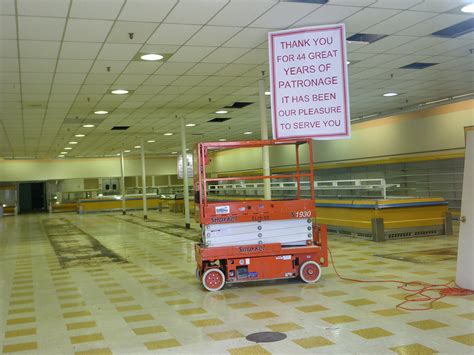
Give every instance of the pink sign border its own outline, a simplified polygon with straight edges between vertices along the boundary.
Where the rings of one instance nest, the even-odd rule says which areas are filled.
[[[346,73],[346,54],[344,49],[345,47],[345,38],[343,29],[343,25],[336,25],[332,26],[324,27],[319,26],[316,28],[309,28],[290,30],[277,33],[270,33],[271,59],[272,66],[271,69],[272,80],[272,95],[271,98],[272,104],[275,139],[288,139],[305,137],[309,138],[328,137],[347,137],[349,134],[349,123],[348,104],[348,89]],[[274,49],[274,38],[277,37],[292,34],[311,32],[317,32],[326,31],[329,30],[337,30],[339,31],[341,50],[342,71],[344,82],[344,111],[345,131],[340,133],[330,134],[300,135],[288,136],[280,138],[278,132],[276,109],[276,95],[273,94],[276,92],[275,87],[275,65],[274,60],[275,56]]]

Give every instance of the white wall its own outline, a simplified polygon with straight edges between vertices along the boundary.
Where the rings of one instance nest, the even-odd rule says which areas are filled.
[[[44,160],[4,160],[0,159],[0,181],[35,181],[90,178],[105,177],[116,177],[120,176],[120,160],[118,156],[117,158],[83,159],[66,159]],[[146,159],[147,175],[161,175],[176,174],[176,158],[171,157],[169,158],[150,158]],[[141,162],[139,158],[125,158],[125,176],[131,176],[141,175]]]

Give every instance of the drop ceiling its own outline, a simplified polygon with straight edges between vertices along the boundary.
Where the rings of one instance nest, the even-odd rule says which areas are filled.
[[[259,139],[258,80],[268,70],[267,33],[278,29],[345,22],[348,36],[358,33],[387,35],[374,43],[349,43],[351,112],[353,118],[408,108],[418,104],[473,92],[473,31],[455,38],[434,37],[432,33],[473,17],[460,11],[466,0],[332,0],[324,4],[261,0],[0,0],[0,157],[19,157],[54,158],[72,141],[76,141],[67,157],[89,157],[111,155],[125,149],[132,149],[143,140],[156,140],[145,145],[147,153],[168,154],[179,149],[179,117],[197,125],[186,129],[189,146],[201,140],[219,140]],[[241,109],[230,109],[224,116],[232,119],[219,123],[208,123],[217,116],[214,112],[235,102],[255,102]],[[140,53],[166,53],[164,62],[146,62],[138,60]],[[421,70],[399,68],[415,62],[439,63]],[[128,95],[111,95],[111,89],[128,89]],[[382,97],[385,92],[399,92],[398,97]],[[131,126],[126,130],[110,130],[115,126]],[[107,110],[108,115],[94,115],[96,110]],[[82,128],[84,123],[95,124],[95,128]],[[175,135],[164,136],[167,131]]]

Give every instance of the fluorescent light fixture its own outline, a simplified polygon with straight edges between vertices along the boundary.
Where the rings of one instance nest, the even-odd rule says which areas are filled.
[[[186,127],[194,127],[197,125],[193,123],[188,123],[187,125],[186,123]]]
[[[108,114],[108,111],[100,110],[96,111],[95,110],[94,114],[101,115]]]
[[[227,140],[225,139],[219,139],[219,141],[223,142]]]
[[[130,150],[124,150],[124,153],[130,153],[132,151]]]
[[[171,136],[174,134],[170,132],[166,132],[168,133],[164,133],[163,135],[167,136]]]
[[[67,144],[70,144],[75,145],[73,144],[78,144],[78,142],[74,141],[72,141]]]
[[[130,91],[123,89],[115,89],[117,90],[112,90],[111,92],[112,94],[121,95],[126,94]]]
[[[269,91],[265,91],[265,95],[268,96],[272,95],[271,94],[271,92]]]
[[[157,61],[163,59],[163,56],[158,54],[150,53],[151,54],[146,54],[141,56],[140,58],[145,61]]]
[[[229,112],[225,110],[220,110],[215,112],[217,114],[225,114]]]
[[[78,138],[85,137],[85,135],[83,134],[76,134],[75,137],[80,137]]]
[[[66,147],[63,149],[68,150],[72,150],[72,147]]]
[[[245,135],[249,135],[253,133],[253,132],[248,131],[243,133]]]
[[[382,95],[385,97],[391,97],[396,96],[399,94],[395,92],[389,92]]]
[[[154,143],[157,141],[153,140],[147,140],[148,143]]]
[[[135,149],[138,149],[142,147],[139,145],[134,146]]]
[[[92,124],[91,124],[86,124],[82,126],[85,128],[92,128],[96,126]]]
[[[461,8],[461,11],[465,13],[474,13],[474,3],[467,5]]]

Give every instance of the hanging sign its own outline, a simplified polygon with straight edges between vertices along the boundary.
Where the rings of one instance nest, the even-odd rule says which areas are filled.
[[[274,32],[269,32],[269,49],[271,102],[273,137],[277,139],[311,137],[315,139],[327,139],[350,138],[350,123],[349,100],[346,56],[345,29],[344,24],[308,27]]]
[[[186,154],[187,178],[192,178],[193,176],[193,154]],[[178,177],[179,179],[183,179],[183,156],[179,154],[177,161],[177,169]]]

